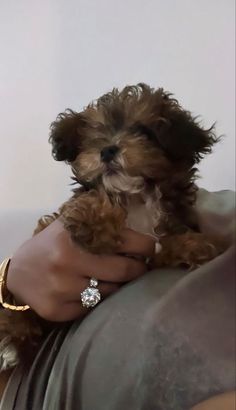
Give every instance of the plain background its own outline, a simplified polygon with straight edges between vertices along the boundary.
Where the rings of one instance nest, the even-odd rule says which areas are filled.
[[[115,86],[121,87],[139,82],[146,82],[155,87],[161,86],[174,93],[184,106],[202,117],[207,127],[217,120],[218,134],[226,134],[224,141],[217,146],[213,155],[204,160],[200,168],[202,177],[198,185],[213,190],[235,188],[235,125],[234,121],[235,105],[235,0],[34,0],[1,0],[0,5],[0,144],[1,149],[0,164],[0,209],[56,209],[70,194],[69,169],[65,164],[53,162],[47,140],[49,125],[60,111],[68,107],[79,110],[89,102]]]

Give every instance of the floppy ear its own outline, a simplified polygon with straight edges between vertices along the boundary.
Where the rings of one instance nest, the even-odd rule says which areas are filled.
[[[84,120],[79,112],[77,113],[71,110],[67,109],[64,113],[60,113],[57,117],[56,121],[51,124],[49,141],[52,145],[52,153],[54,158],[58,161],[65,161],[70,162],[74,161],[79,151],[80,142],[80,138],[84,124]]]
[[[203,158],[205,154],[211,153],[212,147],[219,139],[215,134],[214,129],[214,125],[209,129],[204,129],[190,113],[190,112],[177,108],[173,110],[170,110],[166,117],[157,121],[156,127],[156,137],[159,144],[169,157],[174,160],[184,160],[192,164],[197,163]]]

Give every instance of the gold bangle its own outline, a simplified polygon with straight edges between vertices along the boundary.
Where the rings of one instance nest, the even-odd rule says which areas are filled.
[[[4,302],[4,291],[5,293],[7,289],[6,286],[6,278],[8,269],[10,262],[11,259],[10,258],[6,258],[0,265],[0,303],[5,309],[9,309],[15,311],[25,311],[29,309],[31,307],[27,305],[17,306],[19,305],[16,305],[10,304],[6,302]]]

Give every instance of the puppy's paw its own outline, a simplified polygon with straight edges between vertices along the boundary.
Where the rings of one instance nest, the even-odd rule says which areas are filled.
[[[194,237],[190,236],[186,238],[186,242],[183,246],[183,251],[179,265],[186,266],[189,270],[193,270],[205,263],[213,259],[218,255],[218,251],[216,246],[207,238],[201,234],[197,234]]]
[[[96,192],[93,191],[82,195],[67,202],[62,209],[62,218],[65,227],[70,233],[73,240],[85,249],[93,253],[111,253],[115,251],[121,242],[121,233],[125,225],[125,213],[123,209],[116,205],[112,205],[107,197],[101,196]]]
[[[213,259],[224,251],[225,249],[224,245],[218,240],[208,237],[204,234],[190,231],[183,234],[168,236],[161,239],[162,250],[155,258],[155,267],[168,266],[176,267],[179,266],[183,266],[191,270],[195,269],[201,265]]]

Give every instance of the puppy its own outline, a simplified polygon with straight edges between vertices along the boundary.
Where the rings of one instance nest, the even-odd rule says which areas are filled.
[[[121,241],[121,234],[125,226],[152,236],[156,241],[156,254],[151,263],[150,267],[171,266],[183,266],[194,268],[216,257],[223,249],[216,238],[209,238],[199,231],[197,217],[195,213],[197,165],[205,154],[211,153],[213,145],[218,141],[213,128],[204,129],[189,112],[182,108],[176,99],[169,93],[161,89],[154,90],[143,83],[136,86],[127,86],[121,91],[114,89],[86,107],[82,112],[67,110],[59,115],[51,127],[50,141],[54,158],[59,161],[64,161],[71,166],[74,181],[76,185],[71,199],[64,203],[57,214],[45,216],[39,220],[35,233],[39,232],[47,226],[56,218],[60,217],[73,240],[92,253],[114,253]],[[29,345],[37,347],[40,339],[44,334],[42,324],[33,312],[17,313],[2,311],[0,322],[0,337],[15,346],[18,351],[29,351]]]

